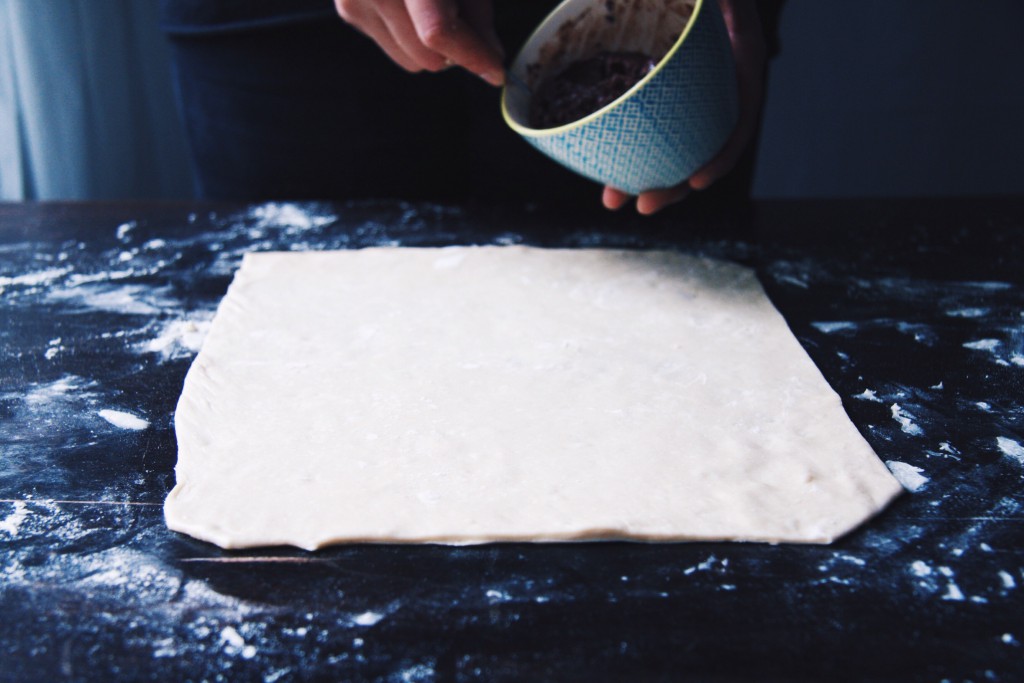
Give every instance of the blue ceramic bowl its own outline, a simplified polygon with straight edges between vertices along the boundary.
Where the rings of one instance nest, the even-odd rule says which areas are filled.
[[[716,0],[662,0],[656,3],[633,0],[565,0],[543,21],[526,43],[509,68],[511,74],[502,96],[502,111],[507,124],[541,152],[583,176],[632,194],[678,185],[713,158],[722,147],[735,126],[738,115],[736,73],[730,41]],[[552,128],[531,128],[529,118],[531,91],[574,61],[591,57],[602,51],[638,51],[660,60],[652,71],[619,98],[599,110],[569,124]]]

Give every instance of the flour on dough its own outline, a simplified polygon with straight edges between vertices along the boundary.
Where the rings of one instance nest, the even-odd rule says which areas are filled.
[[[247,255],[186,378],[175,418],[178,441],[177,484],[165,503],[168,527],[228,548],[283,544],[307,548],[357,541],[459,543],[611,539],[830,542],[881,510],[901,489],[847,417],[834,393],[767,298],[751,270],[736,265],[669,252],[545,249],[518,247],[382,248],[320,253],[259,253]]]

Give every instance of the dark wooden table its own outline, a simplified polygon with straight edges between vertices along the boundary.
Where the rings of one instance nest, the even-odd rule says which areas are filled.
[[[613,680],[1024,680],[1024,199],[761,203],[724,215],[701,215],[682,209],[652,220],[593,212],[569,214],[537,207],[437,207],[389,202],[333,205],[77,204],[0,204],[0,680]],[[518,243],[552,246],[672,247],[754,265],[770,295],[882,460],[902,463],[914,489],[868,524],[830,547],[750,544],[500,544],[465,548],[356,545],[310,553],[284,548],[230,553],[166,530],[160,505],[172,484],[176,451],[171,419],[185,372],[242,253],[249,250],[350,248],[381,244]]]

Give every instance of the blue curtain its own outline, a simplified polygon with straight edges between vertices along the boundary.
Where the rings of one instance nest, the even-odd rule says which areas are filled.
[[[103,199],[187,197],[193,192],[184,136],[175,107],[166,42],[158,28],[155,0],[0,0],[0,198],[9,200],[32,199]]]

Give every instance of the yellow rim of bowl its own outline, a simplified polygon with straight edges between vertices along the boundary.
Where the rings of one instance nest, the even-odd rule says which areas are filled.
[[[657,75],[680,48],[695,24],[705,0],[696,0],[693,13],[679,38],[651,71],[624,93],[607,105],[573,122],[552,128],[531,128],[517,123],[511,116],[508,110],[507,101],[509,87],[507,83],[503,88],[501,102],[502,115],[507,125],[519,134],[529,137],[543,137],[560,134],[585,125],[622,104],[630,96]],[[528,45],[552,15],[556,13],[571,0],[565,0],[552,11],[536,28],[523,45]]]

